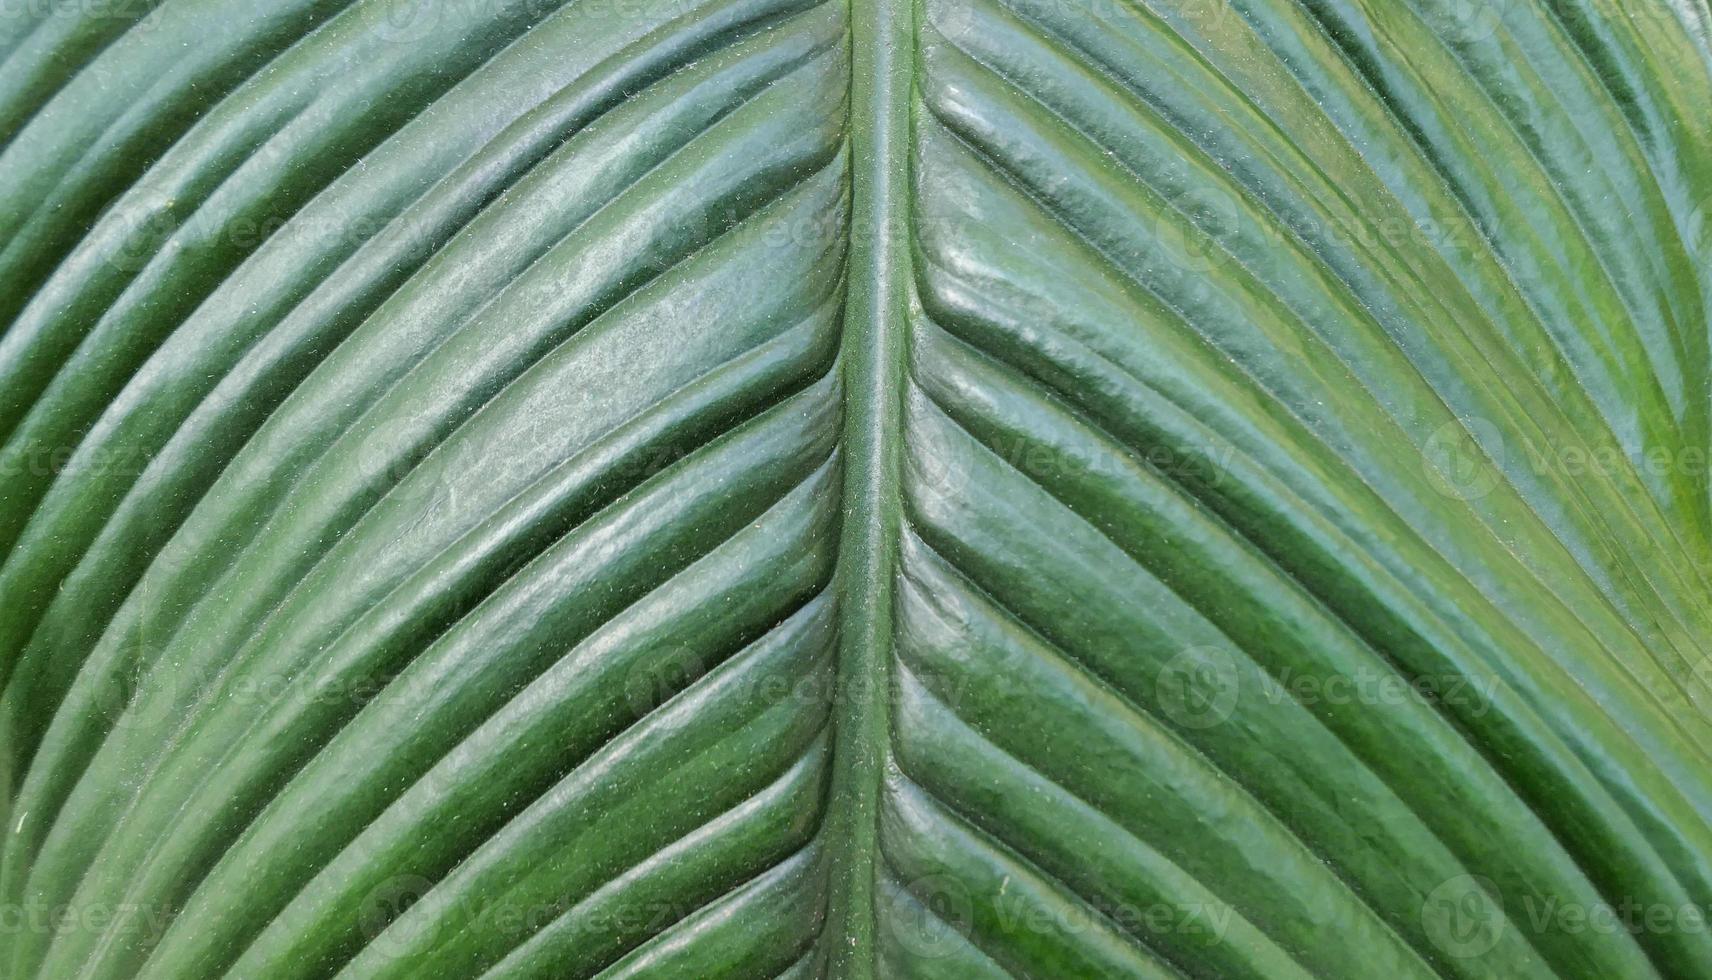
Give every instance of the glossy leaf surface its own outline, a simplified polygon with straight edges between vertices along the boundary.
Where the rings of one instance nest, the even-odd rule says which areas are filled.
[[[1694,978],[1712,977],[1712,334],[1712,13],[1701,0],[97,0],[7,6],[0,37],[0,977],[22,980],[599,977]]]

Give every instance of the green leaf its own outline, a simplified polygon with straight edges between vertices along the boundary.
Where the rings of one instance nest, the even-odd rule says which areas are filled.
[[[5,980],[624,977],[1043,978],[1707,978],[1712,971],[1712,9],[1698,0],[25,0],[0,10],[0,969]]]

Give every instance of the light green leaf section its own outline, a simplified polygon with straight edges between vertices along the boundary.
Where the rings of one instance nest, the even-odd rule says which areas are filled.
[[[1712,974],[1712,18],[1701,0],[59,0],[0,7],[0,979],[19,980],[470,978],[1547,978],[1699,980]]]

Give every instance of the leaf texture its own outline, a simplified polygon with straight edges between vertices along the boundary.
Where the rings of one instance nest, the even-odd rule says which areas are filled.
[[[1712,14],[1701,0],[674,0],[123,0],[8,8],[0,38],[0,819],[0,977],[27,980],[596,977],[1693,978],[1712,976],[1712,482]]]

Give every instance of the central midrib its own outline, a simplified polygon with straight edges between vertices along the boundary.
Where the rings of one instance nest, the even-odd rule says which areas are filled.
[[[907,227],[908,102],[911,92],[914,45],[913,4],[908,0],[850,0],[851,77],[847,140],[852,175],[846,305],[841,356],[844,408],[844,500],[837,579],[841,636],[833,713],[835,762],[824,830],[830,856],[825,932],[829,977],[868,980],[874,976],[874,901],[879,791],[888,745],[888,671],[892,650],[892,576],[899,531],[899,440],[909,266]]]

